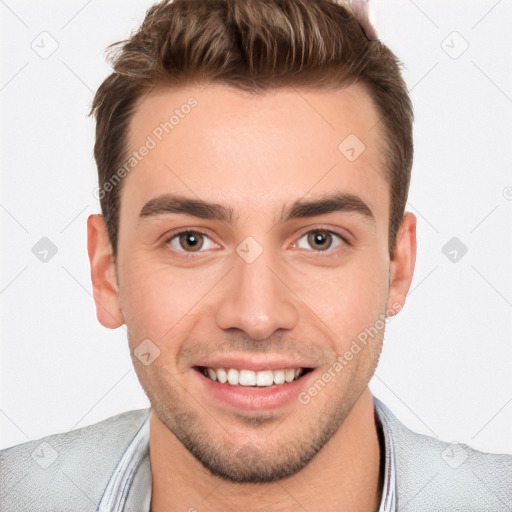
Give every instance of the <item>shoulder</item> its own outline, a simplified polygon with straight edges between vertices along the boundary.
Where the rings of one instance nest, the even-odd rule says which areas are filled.
[[[487,453],[476,450],[462,443],[449,443],[411,431],[400,422],[381,401],[374,399],[376,408],[383,422],[384,430],[391,439],[392,449],[395,461],[396,473],[397,509],[402,510],[437,510],[452,511],[510,510],[512,506],[512,455]]]
[[[95,511],[110,477],[125,450],[149,416],[150,408],[121,413],[95,424],[67,432],[57,434],[11,447],[0,451],[0,499],[3,508],[6,512],[18,510]]]

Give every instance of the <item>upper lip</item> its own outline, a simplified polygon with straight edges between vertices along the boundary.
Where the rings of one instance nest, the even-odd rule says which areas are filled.
[[[240,369],[247,369],[256,371],[298,368],[315,368],[318,366],[310,360],[302,359],[292,359],[280,356],[276,357],[266,356],[265,358],[261,357],[251,357],[236,355],[224,355],[211,356],[200,361],[193,365],[196,366],[211,368],[215,369],[220,368],[231,369],[229,368]]]

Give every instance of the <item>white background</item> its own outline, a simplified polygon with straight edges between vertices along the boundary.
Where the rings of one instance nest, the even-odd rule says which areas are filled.
[[[379,37],[402,59],[415,110],[415,161],[408,209],[418,216],[419,252],[414,282],[404,311],[389,324],[381,362],[371,388],[409,428],[449,441],[457,440],[487,451],[512,453],[512,340],[512,188],[512,71],[512,1],[373,0]],[[150,1],[136,0],[30,2],[22,0],[0,1],[1,49],[0,101],[2,126],[0,220],[3,229],[0,273],[1,361],[0,448],[91,424],[123,411],[150,406],[133,371],[123,327],[114,332],[101,327],[95,317],[86,251],[86,217],[100,208],[92,192],[96,184],[96,171],[92,155],[94,124],[86,117],[95,90],[110,72],[102,53],[110,43],[126,38],[141,22]],[[58,247],[58,253],[45,264],[35,257],[31,248],[44,236]],[[454,235],[468,247],[468,253],[454,264],[442,252],[442,248]],[[51,48],[52,38],[59,44],[55,53],[43,60],[30,44]]]

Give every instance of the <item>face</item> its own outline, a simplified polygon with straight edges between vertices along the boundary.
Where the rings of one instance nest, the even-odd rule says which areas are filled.
[[[146,154],[130,171],[122,184],[117,261],[115,270],[111,264],[111,252],[100,218],[90,219],[89,244],[99,321],[111,328],[126,322],[134,368],[158,418],[194,456],[216,475],[237,482],[264,482],[289,476],[302,469],[338,430],[372,377],[381,351],[385,317],[400,309],[409,285],[414,261],[414,219],[406,216],[394,259],[390,261],[388,242],[390,199],[377,112],[365,90],[357,84],[334,92],[280,90],[255,97],[220,85],[156,91],[141,101],[131,121],[128,150]],[[163,124],[175,113],[172,126]]]

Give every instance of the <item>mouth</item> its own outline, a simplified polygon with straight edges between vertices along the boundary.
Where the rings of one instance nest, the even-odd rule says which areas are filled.
[[[313,370],[313,368],[289,368],[261,370],[257,371],[248,369],[238,368],[223,368],[225,367],[216,368],[201,366],[195,366],[194,369],[199,372],[211,381],[232,386],[236,386],[258,388],[268,388],[286,385],[287,383],[291,383],[300,379],[305,375]]]
[[[299,404],[298,396],[310,385],[316,374],[315,368],[307,367],[260,369],[233,368],[227,367],[205,366],[196,366],[192,367],[195,382],[204,400],[210,405],[229,413],[254,412],[268,411],[272,410],[277,412],[283,408],[295,408]]]

